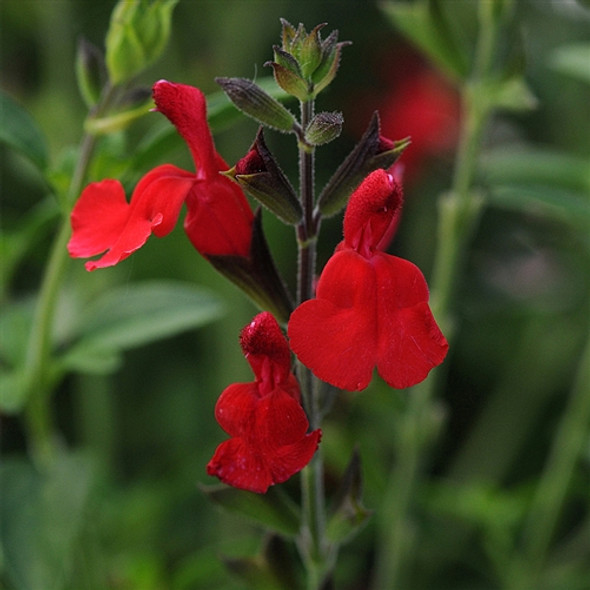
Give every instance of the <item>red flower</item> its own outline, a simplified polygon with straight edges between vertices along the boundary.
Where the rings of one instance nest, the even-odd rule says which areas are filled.
[[[239,186],[218,172],[229,168],[216,151],[207,122],[205,97],[198,88],[159,80],[153,87],[153,95],[157,107],[175,126],[188,145],[197,169],[196,173],[186,171],[170,164],[161,165],[149,172],[139,181],[128,204],[122,185],[116,180],[106,180],[88,185],[82,193],[71,214],[73,234],[68,245],[69,254],[74,257],[90,257],[106,252],[100,259],[85,263],[88,270],[115,265],[141,247],[152,233],[159,237],[168,234],[176,224],[183,202],[188,207],[184,225],[186,233],[196,249],[204,256],[229,255],[248,257],[250,249],[253,216],[248,202]]]
[[[376,109],[380,114],[381,132],[388,137],[402,138],[411,136],[411,144],[404,152],[399,165],[403,167],[406,184],[417,181],[428,160],[446,155],[456,147],[459,131],[460,105],[458,92],[444,76],[411,49],[396,44],[385,48],[371,62],[378,65],[376,89],[352,97],[350,107],[355,116],[352,121],[362,122]]]
[[[449,346],[436,324],[428,305],[428,289],[421,271],[410,262],[384,252],[399,221],[402,199],[402,189],[384,169],[373,171],[352,194],[344,219],[344,239],[325,267],[318,282],[316,298],[302,303],[291,315],[288,328],[291,347],[301,361],[321,379],[341,389],[362,390],[369,384],[374,367],[389,385],[396,388],[409,387],[423,380],[431,369],[442,362]]]
[[[286,340],[273,316],[268,312],[262,312],[241,332],[241,347],[256,377],[254,382],[232,384],[223,391],[216,405],[215,412],[218,423],[232,438],[220,444],[207,467],[208,473],[235,487],[265,494],[269,486],[283,482],[303,468],[311,459],[317,448],[322,433],[319,429],[307,434],[309,423],[300,402],[300,388],[291,370],[291,354]]]
[[[455,147],[458,138],[460,105],[457,92],[453,88],[437,71],[418,61],[411,60],[405,75],[397,84],[393,82],[389,93],[378,108],[380,113],[383,132],[392,137],[404,137],[411,136],[412,143],[404,153],[403,160],[406,177],[413,180],[417,177],[425,162],[430,158],[440,156],[447,153]]]

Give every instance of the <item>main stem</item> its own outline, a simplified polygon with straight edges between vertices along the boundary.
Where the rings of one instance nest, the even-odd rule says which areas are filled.
[[[300,143],[299,152],[299,168],[301,201],[303,212],[303,218],[297,229],[299,248],[298,291],[297,296],[298,304],[310,298],[313,293],[313,282],[315,271],[315,266],[317,235],[318,228],[314,222],[313,212],[314,208],[314,180],[315,152],[313,148]],[[313,116],[314,108],[313,100],[301,102],[301,126],[304,130]]]
[[[319,449],[310,462],[302,471],[302,525],[299,542],[300,547],[307,570],[307,590],[319,590],[329,569],[328,549],[325,537],[325,504],[323,474],[323,460]],[[297,304],[312,297],[315,272],[317,236],[319,225],[314,219],[314,173],[315,159],[314,149],[300,141],[299,154],[300,196],[303,212],[302,220],[297,229],[298,247],[299,251],[298,266]],[[305,407],[309,420],[311,429],[319,428],[321,420],[321,408],[316,378],[312,374],[310,370],[299,363],[298,371]],[[301,102],[301,127],[305,130],[314,113],[314,101]]]

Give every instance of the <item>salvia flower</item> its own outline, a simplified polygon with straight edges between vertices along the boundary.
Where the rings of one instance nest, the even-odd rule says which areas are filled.
[[[130,202],[126,200],[124,188],[119,181],[110,179],[92,183],[85,188],[74,208],[71,217],[73,233],[68,245],[70,256],[87,258],[104,253],[100,259],[85,263],[88,270],[116,265],[142,246],[152,233],[159,237],[167,235],[176,224],[182,205],[186,204],[187,213],[184,224],[185,230],[194,247],[204,256],[249,256],[254,215],[244,194],[238,185],[220,173],[229,167],[215,149],[206,114],[206,101],[202,92],[194,87],[161,80],[153,86],[153,95],[157,110],[165,115],[174,125],[189,147],[196,167],[196,172],[189,172],[170,164],[160,165],[144,175],[133,191]]]
[[[264,494],[271,485],[284,482],[304,467],[312,458],[320,441],[321,431],[317,430],[307,434],[309,423],[300,401],[300,391],[298,383],[291,370],[291,354],[286,340],[275,318],[268,312],[261,312],[242,331],[240,341],[243,352],[255,375],[255,381],[248,383],[235,383],[225,389],[218,400],[214,411],[219,425],[232,437],[219,445],[207,467],[208,474],[216,476],[225,483],[235,487]]]
[[[428,302],[428,287],[421,272],[412,262],[385,253],[399,221],[402,203],[402,190],[391,175],[382,168],[369,174],[352,195],[344,217],[344,239],[326,265],[319,279],[315,298],[302,303],[291,315],[288,327],[291,348],[303,363],[324,381],[345,390],[362,390],[368,386],[375,366],[386,383],[395,388],[405,388],[421,382],[433,367],[441,363],[447,352],[448,344],[433,318]]]

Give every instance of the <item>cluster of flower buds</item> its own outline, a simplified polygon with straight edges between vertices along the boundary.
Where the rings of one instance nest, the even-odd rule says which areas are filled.
[[[350,42],[338,42],[338,32],[334,31],[323,40],[320,31],[325,27],[325,23],[317,25],[309,34],[301,23],[296,30],[287,20],[281,19],[282,27],[282,47],[274,46],[274,61],[265,64],[272,66],[277,84],[286,92],[304,102],[314,98],[334,80],[340,61],[342,47],[350,44]]]

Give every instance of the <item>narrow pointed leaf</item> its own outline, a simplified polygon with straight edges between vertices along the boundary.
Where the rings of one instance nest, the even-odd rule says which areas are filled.
[[[225,509],[239,514],[269,530],[288,536],[293,536],[297,534],[300,526],[298,508],[279,487],[271,487],[266,494],[258,494],[226,486],[200,486],[201,489],[211,501]]]
[[[590,43],[576,43],[578,44],[565,45],[557,48],[554,52],[549,61],[550,65],[556,70],[590,84]]]
[[[275,62],[268,62],[264,65],[270,65],[273,69],[275,79],[277,83],[284,91],[302,101],[305,101],[309,99],[309,91],[308,86],[304,79],[290,69],[279,63]]]
[[[367,522],[372,513],[362,505],[362,478],[360,456],[356,448],[341,481],[340,487],[336,495],[327,526],[326,534],[329,540],[338,544],[348,540],[360,531]]]
[[[0,92],[0,142],[4,143],[23,154],[42,172],[46,169],[48,161],[48,153],[45,140],[39,128],[29,113],[5,93]]]
[[[468,67],[461,53],[457,48],[448,26],[443,18],[439,1],[427,0],[420,0],[413,2],[404,2],[397,0],[382,1],[381,8],[392,24],[425,54],[454,78],[463,79],[468,71]]]
[[[215,295],[204,289],[186,285],[182,283],[161,281],[122,287],[109,292],[87,308],[78,328],[79,339],[65,354],[61,359],[64,366],[70,369],[88,370],[93,367],[98,354],[98,370],[116,366],[116,355],[122,351],[135,347],[190,329],[199,327],[217,319],[222,315],[222,305]]]

